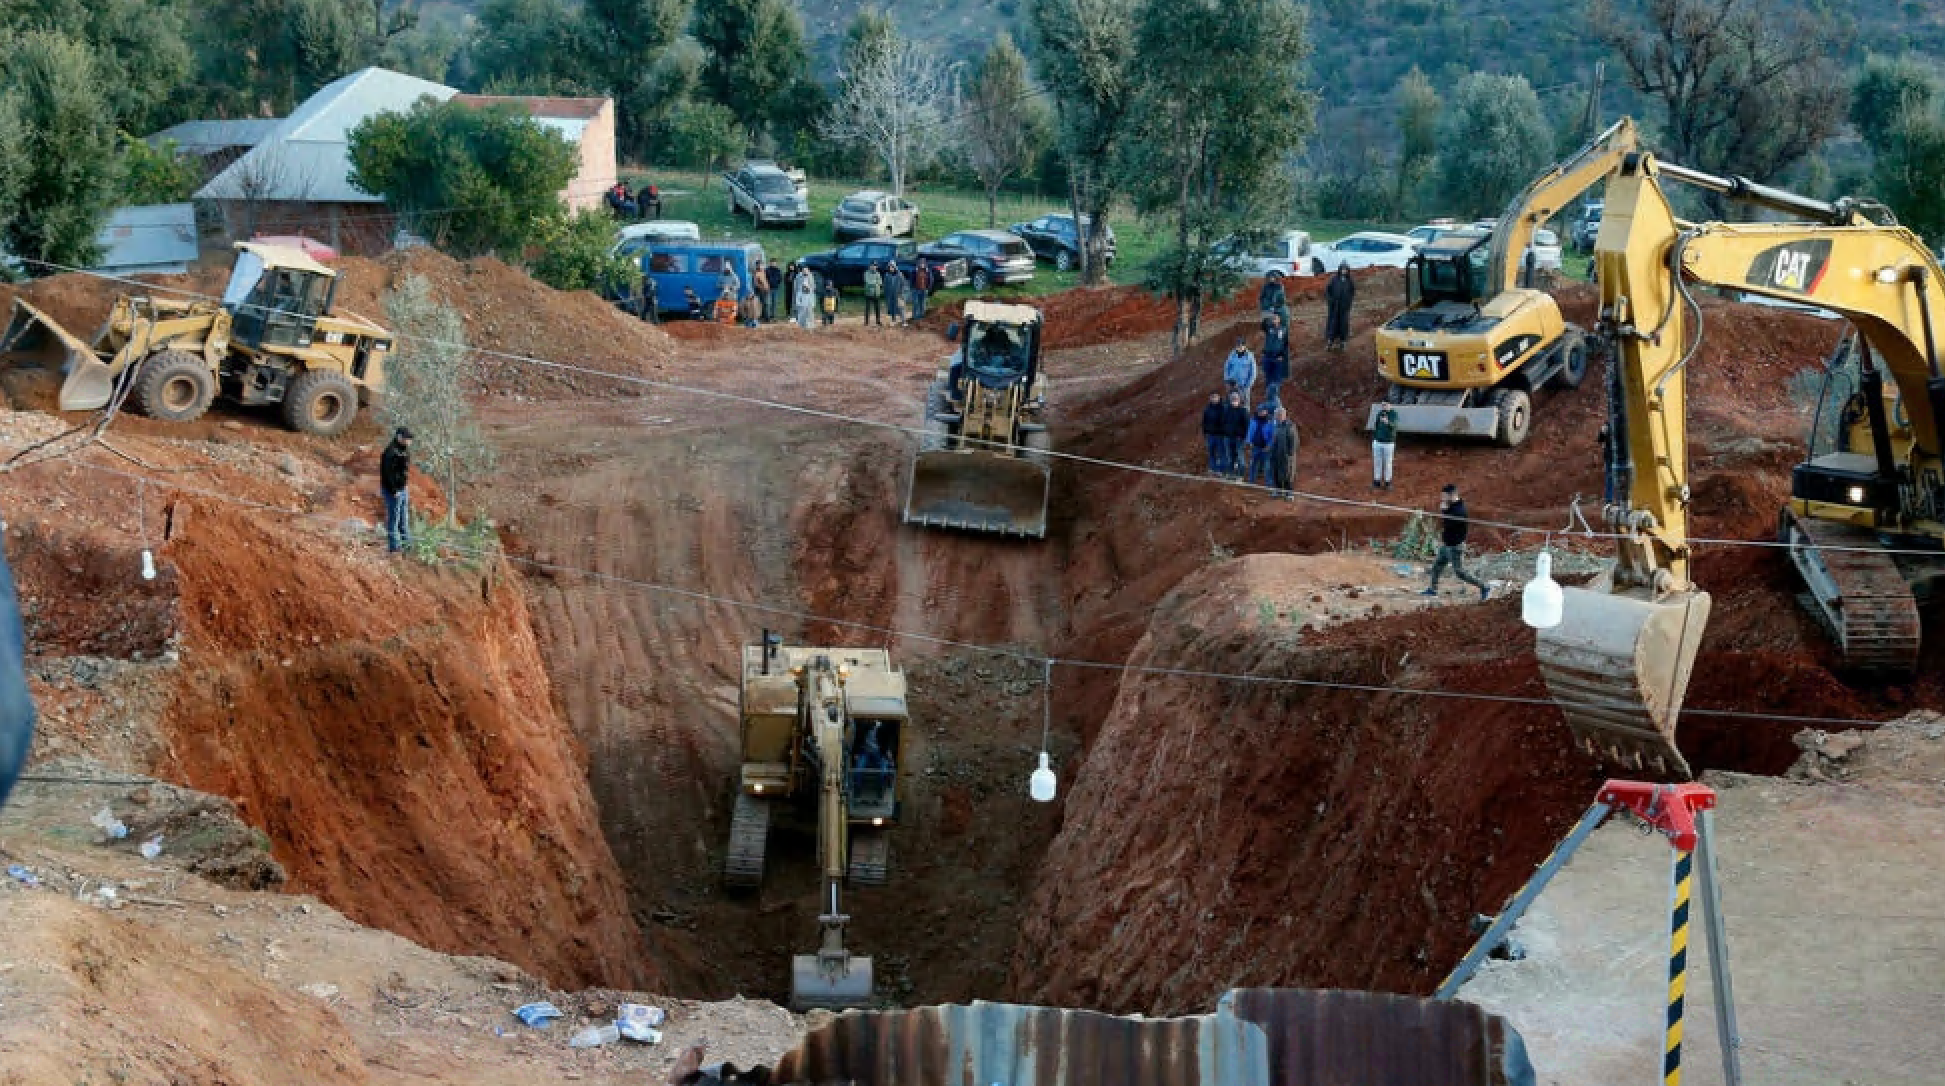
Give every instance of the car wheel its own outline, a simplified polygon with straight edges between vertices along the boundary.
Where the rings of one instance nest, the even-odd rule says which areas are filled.
[[[1320,276],[1327,274],[1327,270],[1323,261],[1319,258],[1313,258],[1313,275]]]
[[[984,293],[991,289],[992,284],[990,273],[984,268],[975,268],[971,276],[971,285],[975,292]]]
[[[752,212],[752,217],[753,227],[760,230],[765,224],[765,218],[762,211],[759,207]]]
[[[1062,249],[1055,255],[1055,266],[1057,271],[1066,272],[1073,270],[1075,263],[1074,255],[1070,250]]]

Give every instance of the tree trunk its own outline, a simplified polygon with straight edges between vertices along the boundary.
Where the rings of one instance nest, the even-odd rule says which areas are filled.
[[[1172,338],[1172,352],[1179,357],[1185,347],[1184,336],[1186,322],[1185,305],[1188,295],[1188,287],[1183,274],[1187,270],[1189,255],[1189,230],[1191,189],[1194,167],[1192,162],[1183,166],[1179,183],[1177,241],[1178,266],[1173,290],[1176,300],[1176,320]]]
[[[989,209],[989,217],[988,229],[995,228],[997,221],[996,204],[999,185],[988,185],[987,190]]]
[[[1080,282],[1084,285],[1092,284],[1091,267],[1091,248],[1083,217],[1081,192],[1085,167],[1076,166],[1070,169],[1069,183],[1070,195],[1070,208],[1076,227],[1079,252],[1079,266]]]
[[[447,456],[447,492],[445,496],[447,508],[446,515],[446,521],[448,529],[456,529],[457,483],[455,457]]]

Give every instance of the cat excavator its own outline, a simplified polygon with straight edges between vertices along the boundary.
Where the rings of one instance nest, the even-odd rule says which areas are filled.
[[[1691,775],[1675,741],[1676,722],[1709,612],[1710,596],[1691,580],[1685,378],[1706,329],[1691,286],[1711,285],[1833,312],[1850,322],[1849,344],[1826,371],[1824,412],[1839,411],[1840,425],[1816,427],[1780,518],[1780,541],[1806,586],[1810,609],[1834,638],[1847,669],[1878,674],[1909,673],[1918,663],[1919,606],[1945,571],[1945,385],[1935,313],[1945,312],[1945,286],[1935,254],[1879,205],[1848,199],[1831,203],[1663,162],[1642,151],[1628,156],[1609,184],[1595,255],[1600,291],[1597,332],[1610,346],[1605,468],[1612,498],[1604,507],[1605,528],[1616,536],[1617,562],[1585,586],[1565,588],[1561,622],[1538,635],[1538,657],[1543,678],[1579,742],[1611,762]],[[1670,204],[1664,182],[1679,182],[1789,216],[1796,221],[1696,224],[1679,219]],[[1849,395],[1829,396],[1840,380],[1849,382]],[[1827,449],[1816,434],[1835,431]]]

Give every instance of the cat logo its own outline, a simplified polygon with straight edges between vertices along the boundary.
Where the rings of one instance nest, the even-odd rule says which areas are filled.
[[[1814,240],[1776,246],[1762,252],[1753,260],[1744,281],[1752,287],[1810,295],[1815,292],[1827,267],[1833,243],[1828,240]]]
[[[1425,380],[1444,380],[1446,376],[1446,356],[1443,352],[1405,351],[1400,353],[1399,369],[1401,378]]]

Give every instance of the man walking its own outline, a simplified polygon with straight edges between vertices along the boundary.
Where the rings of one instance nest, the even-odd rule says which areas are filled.
[[[863,323],[868,326],[874,324],[882,327],[884,322],[881,306],[884,285],[882,275],[877,264],[873,262],[864,273],[863,282],[865,299]]]
[[[1397,418],[1395,410],[1390,404],[1381,405],[1374,424],[1372,442],[1373,470],[1373,488],[1388,490],[1392,487]]]
[[[1225,360],[1223,372],[1224,381],[1230,391],[1240,393],[1246,409],[1258,374],[1254,357],[1243,340],[1239,338],[1234,349]]]
[[[1250,426],[1250,414],[1241,392],[1231,391],[1223,411],[1223,429],[1225,474],[1232,478],[1240,478],[1244,468],[1243,449]]]
[[[1227,474],[1225,431],[1226,416],[1221,393],[1212,392],[1202,414],[1201,431],[1207,448],[1208,474],[1216,476]]]
[[[764,278],[769,289],[764,317],[767,322],[774,322],[777,318],[777,309],[784,304],[784,290],[786,279],[784,271],[773,261],[767,264],[764,270]]]
[[[1347,266],[1340,265],[1326,287],[1327,315],[1325,334],[1327,349],[1342,350],[1346,345],[1350,332],[1350,317],[1356,288]]]
[[[407,492],[410,470],[410,448],[413,436],[410,430],[401,426],[396,429],[392,441],[382,453],[380,463],[380,485],[385,508],[385,524],[388,552],[398,553],[410,541],[409,528],[409,501]]]
[[[928,295],[933,286],[933,274],[927,261],[922,259],[917,263],[912,282],[912,321],[923,320]]]
[[[1426,596],[1436,596],[1439,577],[1449,564],[1457,578],[1479,590],[1482,602],[1490,597],[1490,586],[1468,573],[1463,565],[1464,551],[1469,531],[1468,512],[1456,484],[1447,484],[1442,491],[1440,500],[1441,516],[1441,543],[1432,569],[1430,586],[1421,593]]]
[[[1264,334],[1264,343],[1262,369],[1266,387],[1265,403],[1273,407],[1280,406],[1280,387],[1289,377],[1289,357],[1288,352],[1289,334],[1279,314],[1273,312],[1268,316]]]
[[[1274,426],[1269,452],[1272,471],[1272,485],[1284,500],[1294,500],[1294,464],[1299,444],[1298,432],[1286,409],[1278,405],[1274,412]]]

